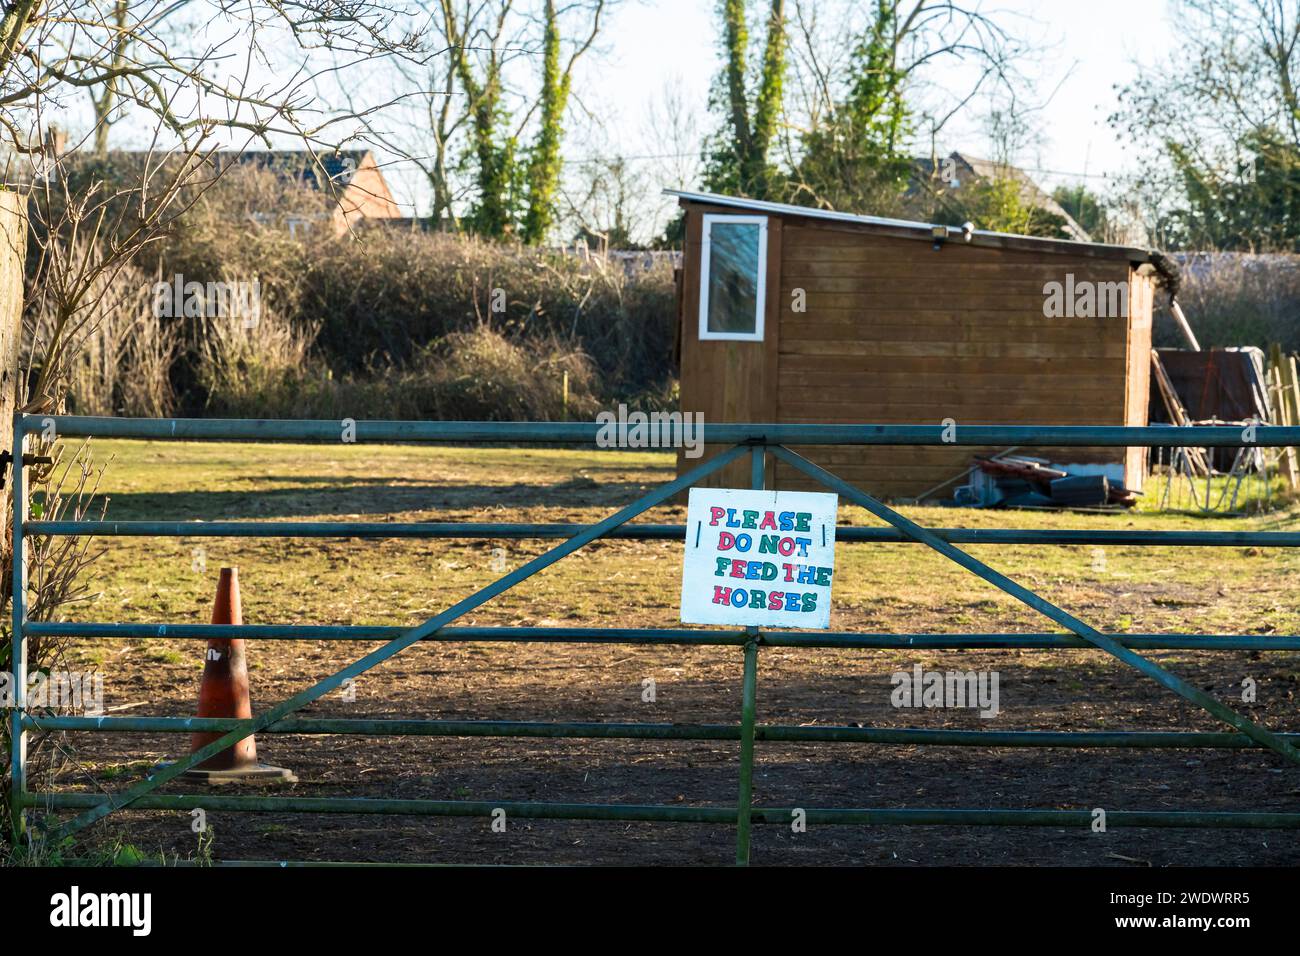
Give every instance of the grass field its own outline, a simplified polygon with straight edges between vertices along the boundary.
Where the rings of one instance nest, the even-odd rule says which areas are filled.
[[[660,453],[448,448],[94,442],[110,519],[306,519],[588,522],[673,476],[673,459]],[[1262,752],[1096,751],[759,744],[755,802],[811,806],[1001,806],[1145,809],[1295,809],[1298,772]],[[499,576],[501,556],[510,569],[551,546],[543,542],[194,539],[100,539],[105,552],[93,568],[98,601],[69,615],[81,620],[200,623],[208,621],[217,567],[239,566],[246,623],[417,624]],[[1207,715],[1097,651],[817,651],[766,649],[760,662],[758,721],[1000,729],[1222,729]],[[305,710],[307,715],[735,723],[739,715],[740,654],[736,648],[427,644],[410,649],[359,680],[355,703],[332,695]],[[735,803],[736,746],[720,743],[261,736],[262,757],[298,772],[300,794],[641,803]],[[1300,634],[1295,585],[1300,556],[1284,550],[975,546],[968,550],[1104,631]],[[500,835],[481,820],[212,814],[216,857],[528,862],[728,862],[732,831],[697,825],[524,822]],[[1133,830],[1100,835],[1052,830],[825,827],[799,836],[773,826],[756,832],[754,862],[1296,863],[1300,854],[1287,834]],[[1023,605],[918,545],[839,545],[832,628],[878,632],[1059,630]],[[464,618],[460,624],[675,626],[680,586],[680,546],[673,542],[597,542]],[[202,661],[196,642],[85,640],[68,647],[73,665],[103,671],[109,711],[132,715],[192,713]],[[1148,655],[1276,729],[1292,729],[1297,670],[1292,653],[1152,652]],[[902,509],[921,524],[948,527],[1295,529],[1295,511],[1227,520],[1147,513],[1112,515],[915,508]],[[72,735],[64,743],[74,757],[46,787],[119,789],[187,744],[179,735]],[[995,669],[1001,676],[1002,715],[987,722],[968,711],[910,711],[891,708],[889,674],[916,664],[938,669]],[[376,646],[367,642],[260,642],[250,649],[255,710],[299,691]],[[137,847],[191,853],[196,842],[186,814],[121,812],[95,838],[121,832]],[[685,509],[671,505],[638,520],[681,521]],[[1239,701],[1245,676],[1260,685],[1256,703]],[[844,524],[876,523],[861,510],[841,509]],[[657,683],[657,701],[641,701],[642,680]]]

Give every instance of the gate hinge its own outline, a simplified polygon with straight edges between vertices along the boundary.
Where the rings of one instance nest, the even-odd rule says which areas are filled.
[[[0,452],[0,491],[5,487],[9,468],[13,460],[12,453],[7,449]],[[46,465],[53,464],[53,458],[48,456],[26,453],[22,454],[22,463],[24,467],[35,465]]]

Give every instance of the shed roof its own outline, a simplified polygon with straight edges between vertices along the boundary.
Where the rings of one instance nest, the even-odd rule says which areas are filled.
[[[936,228],[946,231],[946,241],[963,241],[976,246],[1044,252],[1072,256],[1126,260],[1136,263],[1150,262],[1150,250],[1133,247],[1020,235],[975,229],[967,236],[962,227],[854,214],[724,195],[669,189],[664,194],[678,197],[681,202],[736,208],[742,210],[840,223],[878,234],[934,242]]]

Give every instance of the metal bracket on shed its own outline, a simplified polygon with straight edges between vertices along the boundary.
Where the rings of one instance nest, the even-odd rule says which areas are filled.
[[[9,449],[0,451],[0,491],[5,487],[9,468],[13,460],[13,456]],[[35,465],[46,465],[53,464],[53,459],[49,456],[24,453],[21,458],[23,467]]]

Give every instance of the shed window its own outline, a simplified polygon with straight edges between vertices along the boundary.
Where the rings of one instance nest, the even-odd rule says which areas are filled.
[[[757,216],[706,215],[703,220],[699,338],[703,340],[730,340],[763,341],[767,242],[767,218]]]

